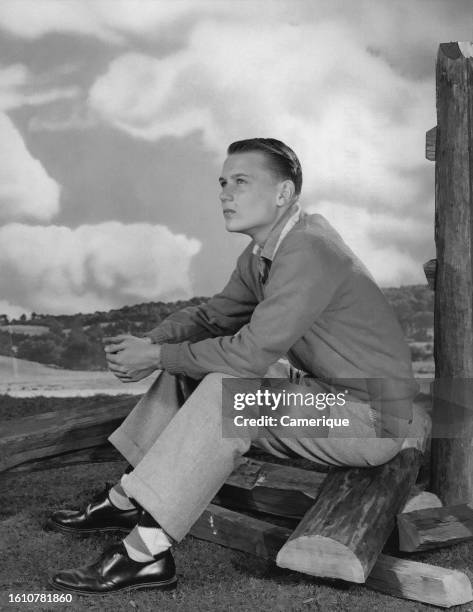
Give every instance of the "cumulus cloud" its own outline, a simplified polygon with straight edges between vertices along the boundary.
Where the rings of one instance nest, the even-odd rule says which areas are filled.
[[[455,11],[451,10],[452,0],[398,0],[394,3],[387,0],[358,0],[352,3],[345,0],[272,0],[269,9],[267,0],[168,0],[59,0],[2,0],[0,7],[0,27],[15,35],[29,39],[35,39],[54,32],[93,36],[110,43],[127,44],[136,36],[147,37],[151,40],[184,22],[211,16],[235,21],[258,23],[281,22],[296,24],[332,19],[356,26],[374,51],[382,53],[406,70],[420,62],[425,65],[425,49],[447,40],[469,40],[473,21],[470,0],[455,0]]]
[[[0,141],[2,145],[0,149],[0,222],[25,219],[25,218],[46,221],[50,220],[59,210],[60,187],[49,175],[38,159],[34,158],[27,148],[21,135],[6,112],[25,105],[40,105],[60,99],[76,97],[77,88],[34,88],[34,78],[23,64],[13,64],[12,65],[0,67]]]
[[[62,0],[2,0],[0,8],[0,26],[18,36],[31,39],[38,38],[52,32],[64,32],[89,35],[114,43],[123,43],[127,35],[146,34],[155,34],[157,29],[164,28],[181,17],[187,17],[197,12],[207,11],[213,13],[225,12],[230,8],[228,3],[203,0],[181,0],[177,1],[169,0],[70,0],[66,2]]]
[[[344,213],[336,218],[341,233],[357,231],[358,251],[380,282],[423,282],[419,261],[419,236],[426,236],[422,248],[426,249],[432,233],[433,207],[425,187],[424,134],[435,122],[434,60],[438,41],[455,39],[468,26],[469,2],[457,0],[458,11],[453,14],[449,2],[399,0],[395,3],[366,0],[348,4],[345,0],[282,1],[262,2],[195,0],[166,1],[128,0],[40,0],[41,12],[32,8],[39,0],[3,0],[0,9],[0,27],[31,40],[52,32],[88,34],[116,44],[119,55],[93,85],[89,94],[89,112],[82,115],[96,122],[97,118],[137,138],[153,141],[169,136],[179,139],[198,133],[205,147],[220,157],[231,140],[257,135],[278,137],[292,145],[304,163],[304,202],[322,212],[336,207]],[[176,46],[160,48],[159,57],[126,51],[137,47],[136,40],[156,41],[163,32],[176,37]],[[31,130],[77,127],[81,118],[57,123],[46,118],[30,121]],[[400,217],[404,222],[404,230],[394,223]]]
[[[0,141],[2,145],[0,149],[0,222],[25,218],[37,219],[43,221],[49,221],[59,210],[60,187],[47,173],[41,163],[30,154],[20,134],[6,114],[0,112]]]
[[[139,223],[126,225],[116,222],[107,222],[96,225],[84,225],[74,229],[56,226],[32,226],[16,223],[6,225],[0,229],[0,265],[2,272],[0,279],[0,293],[7,294],[18,304],[27,304],[30,310],[46,313],[70,313],[102,310],[143,301],[185,299],[193,294],[189,268],[193,256],[197,254],[201,246],[198,240],[179,234],[174,234],[165,226]]]
[[[425,197],[425,183],[421,178],[427,163],[424,158],[425,131],[435,123],[435,97],[433,75],[427,80],[414,79],[400,73],[380,54],[373,53],[366,43],[366,35],[343,19],[335,21],[327,16],[296,27],[287,23],[258,24],[257,34],[247,24],[202,19],[193,30],[186,48],[161,58],[135,53],[123,54],[112,61],[107,72],[97,79],[90,92],[89,101],[92,108],[102,119],[137,138],[156,140],[165,137],[181,138],[192,133],[200,134],[205,146],[221,158],[227,144],[233,140],[254,136],[272,136],[288,142],[298,153],[304,169],[304,203],[323,209],[329,203],[340,205],[337,220],[341,234],[356,227],[358,252],[379,282],[386,284],[424,282],[419,255],[419,236],[426,236],[424,251],[428,250],[433,220],[424,211],[432,209],[432,200]],[[402,216],[404,227],[396,238],[392,230],[395,222]]]
[[[305,171],[306,192],[325,198],[331,197],[371,207],[382,205],[394,208],[407,207],[418,194],[418,180],[413,171],[423,165],[424,125],[427,129],[434,119],[433,82],[415,82],[399,75],[381,58],[370,54],[354,30],[330,20],[297,27],[283,24],[258,27],[258,36],[245,25],[202,21],[194,30],[186,49],[161,59],[137,54],[124,54],[112,62],[107,73],[97,79],[90,92],[90,105],[103,119],[137,137],[153,140],[168,136],[180,137],[200,131],[207,147],[221,155],[226,144],[234,139],[256,135],[271,135],[289,142],[300,155]]]
[[[26,105],[41,105],[56,101],[55,100],[76,98],[79,93],[79,89],[75,87],[52,88],[38,87],[35,83],[35,78],[25,66],[21,64],[13,64],[6,66],[0,66],[0,109],[6,111]]]

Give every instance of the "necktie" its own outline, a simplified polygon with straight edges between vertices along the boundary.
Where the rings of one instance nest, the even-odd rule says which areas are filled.
[[[260,282],[264,285],[267,279],[270,270],[271,264],[271,260],[267,258],[260,256],[258,263],[258,270],[259,274]]]

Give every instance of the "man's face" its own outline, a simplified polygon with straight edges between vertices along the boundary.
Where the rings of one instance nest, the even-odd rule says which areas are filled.
[[[280,184],[268,167],[265,155],[259,152],[244,152],[230,155],[225,160],[219,180],[221,187],[220,197],[227,231],[244,233],[255,239],[266,238],[266,231],[272,226],[276,219],[278,210],[277,204]]]

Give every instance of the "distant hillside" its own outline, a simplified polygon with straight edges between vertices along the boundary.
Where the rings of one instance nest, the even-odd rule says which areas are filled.
[[[170,314],[184,307],[204,303],[210,298],[196,297],[187,301],[146,303],[114,309],[109,311],[70,315],[44,315],[33,313],[29,319],[24,314],[20,319],[8,321],[6,315],[0,314],[0,322],[5,323],[0,328],[0,355],[14,356],[36,362],[55,365],[64,368],[86,370],[102,370],[107,368],[102,346],[102,337],[124,333],[141,335],[155,327]],[[399,320],[408,341],[412,346],[413,358],[424,360],[431,358],[433,337],[433,307],[434,293],[425,285],[412,285],[395,288],[382,289]],[[29,330],[42,330],[34,334],[28,334],[28,326],[35,326]]]

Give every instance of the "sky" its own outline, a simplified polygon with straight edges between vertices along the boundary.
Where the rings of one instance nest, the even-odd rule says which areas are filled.
[[[303,164],[304,182],[301,204],[308,213],[321,213],[333,224],[382,287],[426,283],[421,264],[434,257],[434,163],[424,160],[425,132],[436,124],[435,95],[435,56],[440,42],[473,40],[473,9],[469,0],[113,0],[2,0],[0,4],[0,314],[93,312],[149,301],[169,301],[217,293],[224,285],[249,238],[225,232],[217,181],[229,142],[254,136],[280,138],[295,150]]]

